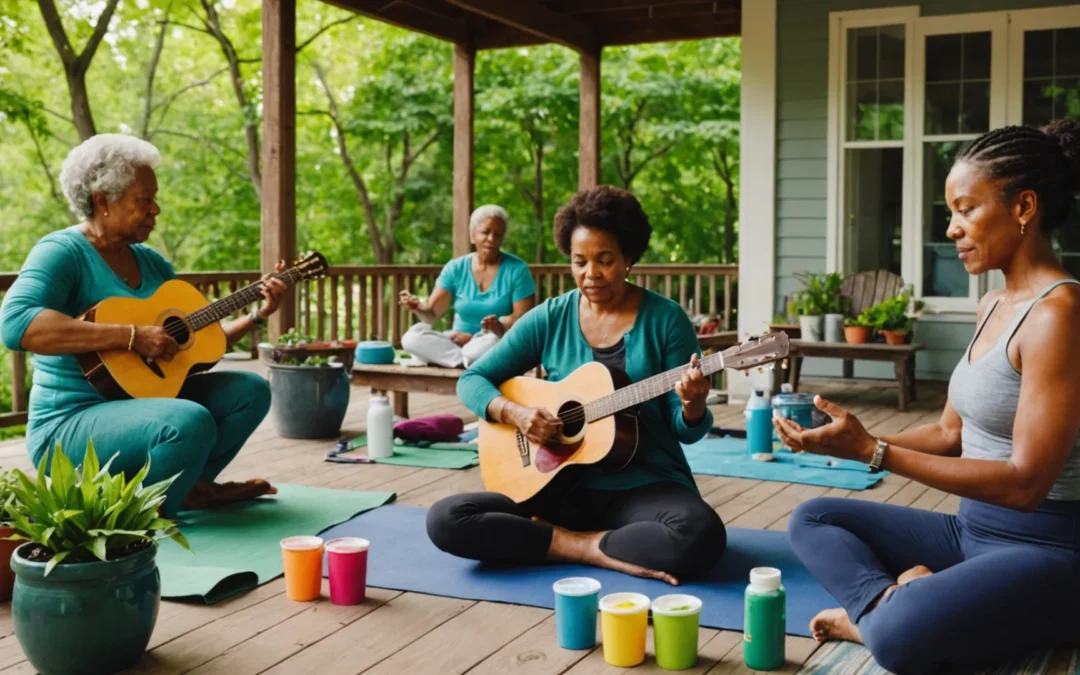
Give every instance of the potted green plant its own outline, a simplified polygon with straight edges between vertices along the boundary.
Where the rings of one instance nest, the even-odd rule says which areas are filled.
[[[282,336],[276,345],[260,343],[260,358],[268,368],[271,391],[271,418],[276,429],[281,437],[309,439],[338,437],[349,402],[351,385],[350,378],[355,342],[317,343],[313,337],[302,334],[294,328]]]
[[[160,517],[158,512],[175,477],[147,486],[141,485],[150,468],[149,460],[129,481],[121,471],[111,476],[108,465],[100,467],[92,442],[88,447],[79,473],[59,447],[53,451],[49,476],[45,476],[47,457],[40,462],[36,481],[15,469],[16,482],[4,507],[16,530],[15,538],[27,541],[16,549],[10,561],[16,575],[12,607],[15,635],[30,664],[40,673],[51,675],[114,673],[135,665],[145,650],[155,625],[160,602],[161,580],[156,564],[157,540],[168,537],[187,549],[188,543],[171,520]]]
[[[799,320],[801,340],[816,342],[821,341],[823,333],[823,322],[827,301],[825,275],[805,272],[795,274],[797,279],[803,282],[803,288],[794,294],[794,308]]]
[[[13,537],[16,533],[11,520],[6,511],[0,510],[0,602],[6,602],[11,600],[15,578],[14,572],[11,568],[10,560],[14,550],[23,542]],[[13,489],[16,484],[16,477],[12,472],[0,469],[0,504],[5,504],[10,500],[14,493]]]
[[[869,309],[854,317],[849,317],[844,320],[844,335],[846,343],[857,344],[863,344],[869,342],[875,326],[873,318]]]
[[[910,339],[916,319],[920,316],[925,304],[921,301],[912,300],[910,287],[909,288],[896,296],[885,300],[872,308],[872,315],[876,328],[884,337],[887,344],[896,345],[906,344]]]
[[[821,298],[824,314],[824,342],[844,342],[843,328],[845,315],[849,304],[849,299],[841,294],[843,278],[840,273],[830,273],[822,276]]]

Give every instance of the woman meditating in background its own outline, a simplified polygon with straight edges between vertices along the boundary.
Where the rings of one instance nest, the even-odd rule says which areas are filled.
[[[133,475],[151,458],[148,484],[179,474],[163,507],[170,518],[181,508],[202,508],[255,497],[275,491],[265,480],[220,484],[214,482],[269,411],[270,393],[267,382],[257,374],[245,372],[212,372],[190,376],[177,399],[143,399],[107,401],[90,386],[73,354],[126,348],[146,357],[169,360],[177,353],[178,343],[161,327],[87,323],[74,318],[106,298],[121,296],[146,299],[175,274],[171,264],[145,243],[156,226],[158,186],[154,168],[161,160],[157,149],[147,141],[124,135],[103,134],[92,137],[72,150],[63,163],[59,181],[72,211],[85,222],[46,235],[31,250],[0,311],[0,336],[6,348],[32,352],[34,369],[26,447],[35,465],[57,446],[78,466],[91,439],[103,465],[112,457],[111,471]],[[266,275],[263,282],[264,303],[249,315],[223,326],[230,346],[277,309],[285,284]]]
[[[428,535],[439,548],[458,556],[495,563],[535,564],[548,560],[580,562],[674,583],[707,572],[721,558],[726,546],[726,533],[720,518],[700,496],[680,445],[700,440],[712,426],[712,416],[705,404],[710,385],[696,366],[700,352],[693,326],[683,310],[670,300],[628,282],[630,270],[647,249],[652,227],[637,200],[626,190],[603,186],[577,193],[555,216],[554,234],[559,250],[569,257],[577,290],[548,300],[520,319],[505,337],[459,379],[458,395],[473,412],[495,422],[514,425],[533,443],[543,443],[553,435],[560,422],[549,410],[524,407],[501,396],[497,386],[542,364],[550,380],[559,381],[593,359],[626,372],[634,383],[682,365],[688,367],[675,391],[640,405],[638,422],[639,443],[631,464],[613,474],[595,466],[577,467],[577,483],[556,480],[537,496],[522,505],[494,492],[455,495],[437,502],[427,514]]]
[[[402,337],[402,347],[424,362],[451,368],[466,367],[489,349],[526,312],[534,306],[535,284],[527,265],[521,258],[500,250],[509,224],[506,210],[494,205],[478,207],[471,215],[469,227],[471,241],[476,248],[475,252],[452,260],[444,267],[429,298],[424,302],[406,290],[401,292],[401,302],[420,319]],[[452,305],[455,312],[452,331],[436,332],[432,327]]]
[[[816,639],[864,642],[881,667],[902,675],[987,665],[1033,649],[1080,642],[1080,363],[1076,348],[1080,327],[1080,288],[1054,255],[1050,233],[1064,225],[1076,228],[1074,196],[1080,176],[1080,121],[1058,121],[1042,129],[1010,126],[987,133],[960,150],[946,181],[945,197],[952,214],[948,232],[969,275],[1002,270],[1006,288],[988,293],[979,306],[976,334],[953,372],[941,421],[876,440],[853,415],[819,398],[817,406],[833,417],[829,425],[806,431],[786,419],[774,422],[785,443],[793,449],[857,459],[962,498],[958,516],[858,500],[820,498],[802,504],[791,517],[789,534],[796,553],[843,608],[821,612],[810,624]]]

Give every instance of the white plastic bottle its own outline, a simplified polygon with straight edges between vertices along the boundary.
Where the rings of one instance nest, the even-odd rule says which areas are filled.
[[[393,456],[394,452],[393,443],[393,412],[386,396],[373,395],[370,399],[367,417],[367,456],[372,459],[387,458]]]

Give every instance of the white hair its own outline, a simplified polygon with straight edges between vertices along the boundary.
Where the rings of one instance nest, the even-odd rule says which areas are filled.
[[[70,151],[63,163],[59,178],[61,187],[72,212],[87,219],[93,216],[93,192],[104,192],[110,201],[116,201],[134,181],[136,167],[143,166],[155,168],[161,160],[161,155],[155,146],[145,140],[122,134],[98,134],[88,139]]]
[[[492,218],[498,218],[507,226],[509,222],[509,216],[505,209],[497,205],[491,204],[487,204],[479,207],[472,212],[469,223],[469,229],[470,233],[474,232],[477,228]]]

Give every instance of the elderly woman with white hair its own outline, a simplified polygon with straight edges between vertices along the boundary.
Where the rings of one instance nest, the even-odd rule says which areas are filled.
[[[270,391],[266,381],[257,374],[236,371],[210,372],[190,376],[176,399],[106,400],[90,386],[73,355],[87,352],[128,349],[154,359],[170,360],[180,347],[161,327],[92,323],[75,318],[104,299],[115,297],[147,298],[175,274],[170,262],[144,243],[156,227],[158,186],[154,168],[161,160],[158,150],[146,141],[125,135],[103,134],[92,137],[72,150],[63,163],[59,181],[72,210],[83,222],[46,235],[32,249],[0,309],[0,339],[10,349],[32,352],[34,367],[26,447],[35,465],[57,448],[79,465],[91,440],[103,463],[111,458],[110,471],[133,475],[151,458],[148,483],[179,475],[167,494],[163,512],[171,518],[182,508],[205,508],[277,492],[264,480],[220,484],[215,481],[269,411]],[[263,286],[263,301],[251,314],[222,326],[231,346],[277,309],[285,284],[266,275]]]
[[[495,205],[485,205],[476,209],[470,217],[470,238],[477,251],[452,260],[445,265],[430,296],[425,301],[404,290],[400,301],[420,319],[402,337],[402,347],[424,362],[450,368],[467,367],[495,344],[510,327],[533,306],[536,287],[527,265],[521,258],[501,250],[509,218],[505,209]],[[455,313],[452,330],[441,332],[433,330],[432,326],[452,305]]]

